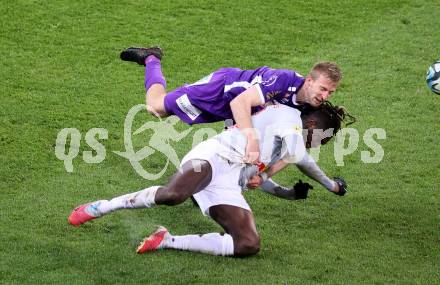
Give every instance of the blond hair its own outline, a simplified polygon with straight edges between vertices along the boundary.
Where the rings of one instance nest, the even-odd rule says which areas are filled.
[[[342,78],[342,72],[340,68],[338,67],[336,63],[330,62],[320,62],[316,64],[315,63],[309,74],[315,81],[321,74],[337,84]]]

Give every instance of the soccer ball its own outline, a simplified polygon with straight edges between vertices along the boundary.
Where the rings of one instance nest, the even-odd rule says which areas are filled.
[[[438,60],[432,64],[429,68],[426,77],[426,81],[430,90],[439,95],[440,95],[440,60]]]

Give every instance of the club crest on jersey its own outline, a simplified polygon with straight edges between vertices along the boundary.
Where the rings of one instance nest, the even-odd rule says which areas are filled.
[[[293,130],[297,133],[302,133],[302,128],[298,125],[294,125],[293,128]]]
[[[270,86],[274,84],[275,84],[276,81],[278,77],[277,75],[272,75],[271,77],[266,80],[262,81],[261,84],[265,86]]]

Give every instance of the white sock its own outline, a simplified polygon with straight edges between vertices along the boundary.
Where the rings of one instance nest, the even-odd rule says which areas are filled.
[[[156,192],[160,186],[153,186],[137,192],[136,192],[116,197],[110,200],[102,200],[95,202],[95,208],[99,211],[98,215],[101,216],[120,209],[150,208],[156,205],[154,200]]]
[[[218,233],[207,233],[209,234],[199,235],[171,236],[171,234],[167,234],[161,246],[163,248],[167,248],[199,252],[214,255],[230,256],[234,254],[234,246],[232,236],[226,233],[222,235]]]

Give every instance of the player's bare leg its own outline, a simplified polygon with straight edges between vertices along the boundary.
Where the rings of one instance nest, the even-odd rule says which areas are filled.
[[[152,114],[161,117],[165,117],[169,116],[166,112],[165,110],[164,101],[166,95],[166,91],[164,86],[160,83],[156,83],[150,86],[146,92],[146,103],[147,111]]]
[[[137,249],[137,253],[144,253],[154,251],[160,249],[174,249],[198,252],[215,255],[243,257],[250,256],[258,253],[260,246],[260,240],[255,225],[253,216],[250,211],[235,206],[225,205],[218,205],[210,207],[209,211],[212,218],[223,227],[226,233],[210,233],[198,235],[183,235],[179,236],[173,235],[164,227],[160,226],[156,231],[146,238],[141,243]]]
[[[222,226],[226,233],[232,236],[234,247],[234,256],[243,257],[253,255],[259,252],[260,246],[260,239],[255,224],[254,218],[252,212],[239,207],[228,205],[218,205],[212,207],[209,209],[210,215],[216,222]]]
[[[166,82],[161,69],[161,59],[163,55],[163,50],[159,47],[142,48],[132,47],[121,52],[120,56],[122,60],[135,62],[145,66],[145,79],[146,101],[147,111],[157,116],[164,117],[168,116],[164,106],[164,99],[166,95]]]
[[[176,236],[171,235],[166,228],[160,227],[151,235],[144,240],[137,249],[138,254],[164,248],[184,250],[205,253],[214,255],[233,256],[243,257],[255,254],[259,251],[259,240],[252,213],[242,208],[226,205],[218,205],[210,208],[210,216],[223,227],[226,232],[225,234],[216,233]],[[69,222],[73,225],[79,226],[83,223],[119,209],[147,208],[157,205],[166,205],[173,206],[181,203],[204,188],[210,183],[212,176],[212,167],[206,160],[192,160],[185,163],[166,186],[155,186],[136,192],[117,197],[109,201],[103,200],[81,206],[74,210],[69,218]]]
[[[209,162],[204,160],[190,160],[183,164],[179,170],[175,173],[168,184],[164,187],[160,187],[155,196],[155,203],[159,205],[166,205],[173,206],[182,203],[187,199],[207,186],[211,182],[212,176],[212,168]]]
[[[161,204],[173,206],[184,202],[185,200],[205,187],[210,183],[212,176],[212,169],[210,163],[204,160],[191,160],[182,165],[182,166],[171,179],[169,183],[165,186],[152,186],[137,192],[131,193],[116,197],[110,200],[100,200],[79,206],[73,210],[68,219],[70,224],[77,226],[115,211],[122,209],[129,209],[148,208]]]

